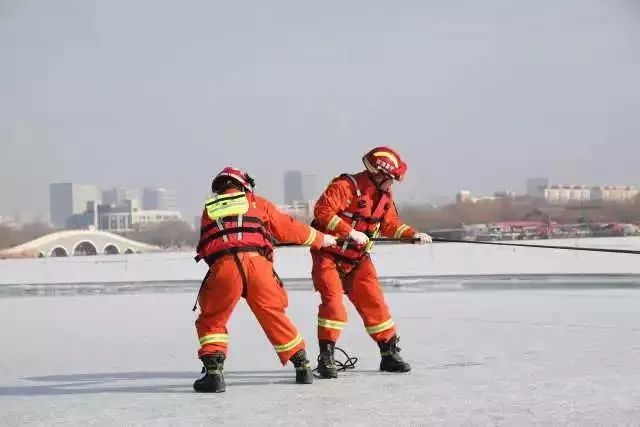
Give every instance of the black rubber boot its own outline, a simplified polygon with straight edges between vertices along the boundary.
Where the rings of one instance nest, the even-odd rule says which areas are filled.
[[[196,392],[211,393],[217,393],[224,392],[226,388],[223,373],[223,368],[225,357],[224,353],[220,352],[216,352],[210,355],[205,355],[201,357],[204,366],[203,369],[204,376],[194,382],[193,387]]]
[[[394,335],[388,342],[378,342],[378,347],[379,345],[381,355],[380,370],[388,372],[408,372],[411,370],[411,366],[403,360],[399,353],[401,349],[397,345],[399,338]]]
[[[309,361],[307,358],[306,352],[303,348],[293,355],[290,359],[294,366],[296,371],[296,383],[303,384],[309,384],[313,383],[313,376]]]
[[[337,378],[337,370],[334,357],[334,353],[335,343],[331,341],[323,340],[319,340],[320,353],[318,359],[318,375],[322,378]]]

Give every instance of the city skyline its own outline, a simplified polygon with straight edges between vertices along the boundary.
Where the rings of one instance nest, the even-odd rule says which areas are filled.
[[[325,2],[322,6],[288,1],[269,6],[255,1],[252,7],[236,4],[124,2],[71,1],[49,2],[9,1],[0,10],[0,50],[4,59],[0,74],[0,215],[7,216],[17,211],[47,212],[49,182],[89,182],[101,187],[142,187],[153,181],[177,190],[180,209],[188,214],[199,212],[213,176],[228,163],[246,169],[256,180],[258,194],[282,202],[282,172],[295,168],[315,176],[318,190],[337,174],[362,170],[361,155],[375,145],[388,145],[397,149],[410,165],[405,181],[394,188],[398,201],[427,201],[465,188],[476,194],[491,194],[502,187],[522,193],[527,177],[548,176],[556,183],[615,184],[639,185],[640,129],[640,8],[631,0],[567,0],[549,3],[527,0],[511,4],[496,0],[454,3],[408,2],[402,5]],[[154,20],[147,19],[149,7],[154,9]]]
[[[49,188],[49,217],[51,225],[58,229],[79,229],[95,227],[101,230],[108,230],[127,231],[131,229],[165,221],[182,220],[182,214],[177,210],[176,201],[176,192],[170,189],[147,186],[143,188],[142,192],[138,189],[125,189],[116,187],[101,191],[98,186],[65,182],[67,183],[50,183]]]
[[[36,212],[20,210],[4,213],[0,211],[0,218],[14,221],[18,223],[39,222],[48,222],[59,227],[62,224],[52,218],[52,201],[51,186],[67,186],[82,187],[86,191],[90,187],[97,196],[89,198],[105,205],[121,205],[128,199],[136,201],[141,209],[152,210],[178,211],[186,217],[200,217],[201,205],[192,212],[175,203],[177,192],[172,189],[146,185],[141,188],[125,187],[109,187],[103,188],[92,184],[63,182],[49,183],[48,206],[44,210]],[[474,186],[466,186],[452,194],[442,195],[420,200],[404,199],[399,199],[398,203],[421,204],[440,206],[447,204],[456,203],[461,192],[477,195],[482,199],[492,199],[496,193],[504,193],[522,196],[526,195],[545,199],[544,189],[533,194],[531,184],[545,182],[548,188],[569,187],[584,187],[588,189],[611,186],[630,187],[640,188],[640,185],[625,183],[560,183],[546,177],[525,178],[520,190],[513,191],[511,187],[500,186],[486,193],[481,193],[468,189]],[[300,174],[302,189],[303,199],[293,201],[306,203],[315,199],[319,194],[315,194],[316,186],[316,176],[303,171],[291,170],[284,173],[285,180],[281,185],[281,190],[283,194],[282,206],[292,205],[286,202],[286,177],[288,173],[295,172]],[[144,199],[145,192],[153,190],[165,191],[170,194],[171,204],[162,206],[145,204]],[[84,213],[86,207],[84,198],[81,204],[72,209],[74,214]],[[25,215],[26,219],[22,221],[15,217]],[[307,196],[311,190],[316,196]],[[111,201],[115,197],[117,201]]]

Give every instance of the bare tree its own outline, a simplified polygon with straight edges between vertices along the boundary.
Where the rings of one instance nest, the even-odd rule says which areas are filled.
[[[20,227],[11,227],[0,224],[0,249],[4,249],[16,246],[50,233],[55,230],[43,223],[31,223]]]

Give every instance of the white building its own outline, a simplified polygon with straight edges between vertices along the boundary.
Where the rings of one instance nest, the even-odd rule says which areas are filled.
[[[102,204],[109,205],[122,205],[128,200],[140,200],[139,190],[130,189],[116,188],[111,189],[102,191]]]
[[[544,198],[547,203],[552,204],[564,204],[578,202],[583,202],[591,200],[591,191],[589,187],[585,185],[553,185],[544,189]]]
[[[511,191],[505,190],[496,191],[493,196],[488,196],[474,197],[469,190],[460,190],[456,195],[456,203],[473,203],[490,202],[494,202],[499,200],[510,199],[515,199],[515,193]]]
[[[606,185],[602,186],[596,186],[591,188],[591,198],[594,200],[618,202],[629,202],[634,200],[639,195],[639,190],[633,186],[611,185]]]
[[[306,202],[294,202],[293,204],[281,205],[277,206],[280,211],[287,214],[303,220],[311,220],[313,217],[313,212],[315,204],[315,200],[310,200]]]
[[[553,185],[544,189],[544,198],[547,203],[552,204],[565,204],[575,202],[598,201],[623,202],[631,202],[638,196],[639,190],[632,186],[612,185],[606,185],[590,187],[583,185]]]
[[[99,230],[114,232],[121,232],[144,228],[154,224],[170,221],[178,221],[182,219],[181,213],[177,211],[167,210],[145,210],[139,208],[139,202],[135,200],[128,200],[123,204],[118,206],[108,205],[98,205],[97,224]],[[93,214],[92,209],[86,213]]]
[[[181,213],[177,211],[161,210],[140,210],[132,213],[131,217],[133,226],[137,226],[143,228],[153,224],[170,221],[178,221],[182,219]]]
[[[470,191],[464,190],[460,190],[456,195],[456,202],[459,203],[465,203],[474,202],[474,200],[472,196]]]
[[[0,215],[0,225],[4,228],[16,229],[20,229],[21,225],[12,218]]]

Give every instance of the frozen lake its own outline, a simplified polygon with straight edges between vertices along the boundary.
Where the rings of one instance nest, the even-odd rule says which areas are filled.
[[[219,395],[196,395],[190,388],[200,369],[191,307],[196,289],[173,289],[169,286],[128,288],[122,294],[78,295],[89,291],[80,286],[54,296],[6,296],[0,299],[2,353],[0,359],[0,425],[211,425],[221,423],[233,425],[560,425],[638,425],[640,418],[640,296],[636,277],[584,279],[523,279],[527,286],[511,287],[508,282],[488,279],[429,286],[413,281],[398,286],[388,282],[387,294],[401,338],[402,355],[414,366],[409,374],[382,374],[377,371],[377,348],[364,333],[361,322],[350,306],[350,321],[339,345],[360,358],[357,368],[334,380],[318,380],[312,385],[294,385],[290,366],[281,368],[271,348],[245,303],[241,302],[230,323],[230,353],[227,365],[227,392]],[[307,340],[312,357],[316,357],[315,314],[319,298],[302,283],[291,290],[289,313]]]
[[[433,245],[381,244],[375,248],[373,255],[379,275],[386,278],[485,276],[541,275],[640,275],[640,255],[549,249],[495,246],[455,243],[438,243]],[[207,267],[204,263],[195,264],[192,252],[171,253],[11,260],[0,260],[0,285],[41,284],[62,284],[168,282],[200,281]],[[285,247],[277,249],[275,260],[278,273],[282,278],[292,280],[304,280],[309,278],[311,269],[311,258],[307,247]],[[521,243],[640,250],[640,237],[618,237],[529,241],[518,241]]]

